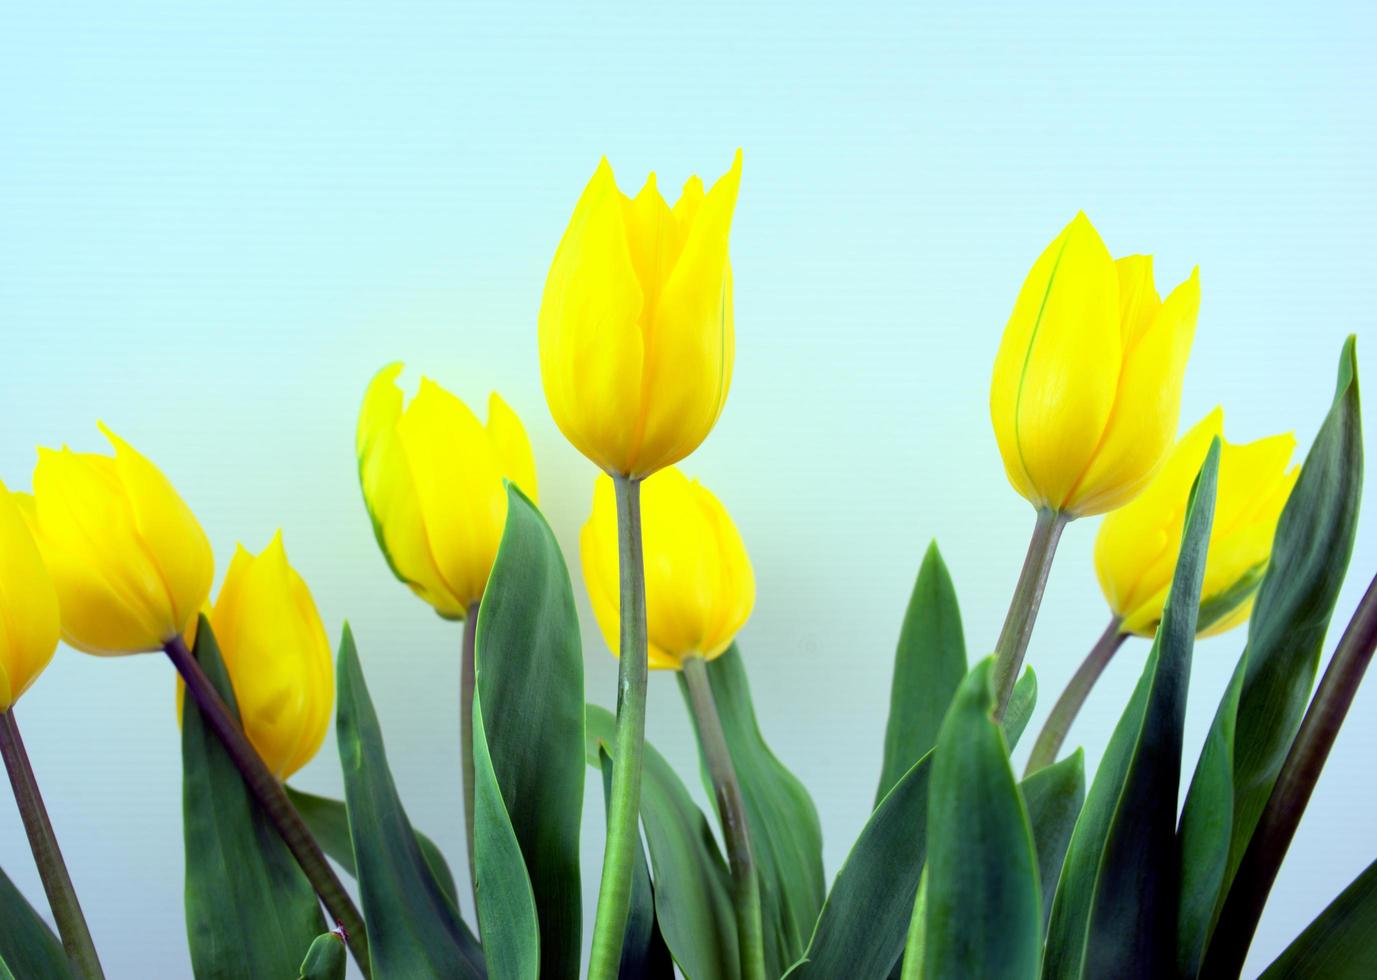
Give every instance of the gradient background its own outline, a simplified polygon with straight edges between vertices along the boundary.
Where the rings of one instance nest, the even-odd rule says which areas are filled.
[[[1006,483],[988,420],[988,377],[1001,330],[1027,266],[1078,208],[1089,212],[1113,252],[1154,252],[1163,293],[1200,264],[1204,301],[1184,398],[1182,427],[1222,402],[1234,441],[1292,429],[1306,447],[1328,406],[1342,336],[1357,331],[1361,372],[1377,379],[1377,199],[1374,195],[1377,9],[1372,4],[1272,5],[973,5],[961,9],[786,3],[648,11],[640,5],[118,4],[10,6],[0,28],[0,475],[27,488],[36,444],[105,450],[94,424],[101,417],[162,466],[203,520],[223,571],[238,540],[257,552],[279,526],[335,637],[346,614],[357,632],[397,781],[415,823],[438,839],[464,878],[455,698],[459,636],[393,580],[375,546],[356,483],[352,436],[362,388],[379,365],[400,358],[478,406],[497,387],[525,419],[536,449],[544,508],[572,562],[594,471],[559,435],[542,400],[534,324],[547,265],[581,186],[605,153],[630,191],[655,167],[670,193],[693,171],[714,179],[744,146],[744,182],[733,235],[738,335],[734,391],[716,432],[687,463],[732,509],[757,566],[759,604],[741,638],[766,736],[812,791],[823,817],[829,878],[865,820],[878,774],[894,641],[923,548],[936,535],[956,579],[973,656],[993,646],[1034,516]],[[103,661],[64,650],[17,710],[62,843],[111,978],[188,975],[183,922],[179,753],[170,665],[155,655]],[[1377,681],[1359,695],[1269,904],[1249,968],[1255,973],[1375,855]],[[1030,651],[1044,690],[1036,725],[1107,618],[1090,563],[1094,523],[1067,531]],[[1198,646],[1186,733],[1192,759],[1245,637],[1239,631]],[[1095,762],[1146,655],[1138,640],[1112,665],[1072,735]],[[672,677],[651,679],[650,736],[698,790],[690,730]],[[1377,561],[1377,499],[1369,488],[1353,566],[1335,618],[1345,622]],[[36,903],[43,901],[14,808],[0,799],[0,863]],[[615,670],[577,583],[591,701],[613,703]],[[588,921],[603,837],[600,796],[590,789],[584,843]],[[295,783],[339,795],[334,738]]]

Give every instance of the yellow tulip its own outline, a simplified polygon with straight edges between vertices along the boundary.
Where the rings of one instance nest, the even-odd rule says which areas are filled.
[[[1168,456],[1159,474],[1137,498],[1104,519],[1095,544],[1095,564],[1101,587],[1122,632],[1152,636],[1160,620],[1179,550],[1189,490],[1215,436],[1222,437],[1223,413],[1218,407],[1184,435]],[[1243,444],[1222,443],[1215,510],[1203,584],[1199,628],[1202,636],[1218,633],[1247,620],[1257,588],[1268,563],[1276,525],[1300,470],[1289,465],[1296,441],[1291,434],[1282,434]]]
[[[273,774],[284,780],[305,765],[320,747],[330,723],[334,693],[332,652],[322,620],[306,583],[289,563],[279,530],[263,553],[255,557],[239,545],[209,618],[232,685],[246,735]]]
[[[742,539],[722,503],[700,483],[688,480],[677,468],[669,467],[643,482],[641,497],[649,662],[652,669],[678,669],[686,656],[700,655],[710,660],[726,650],[751,613],[755,596],[754,576]],[[604,474],[597,478],[592,513],[581,532],[580,549],[584,578],[596,620],[614,654],[619,653],[619,560],[616,506],[611,478]]]
[[[1075,517],[1103,513],[1124,505],[1147,485],[1171,446],[1176,433],[1183,376],[1193,337],[1199,303],[1198,268],[1162,302],[1156,294],[1150,256],[1131,256],[1114,261],[1085,214],[1078,214],[1036,261],[1020,291],[996,356],[990,399],[993,425],[1009,481],[1036,507]]]
[[[404,408],[404,396],[396,381],[403,365],[393,364],[381,369],[367,388],[359,420],[356,443],[363,494],[379,544],[394,574],[445,618],[462,619],[483,594],[505,525],[507,501],[504,478],[513,482],[533,501],[537,496],[535,465],[527,435],[518,417],[495,392],[490,396],[488,422],[484,427],[460,399],[425,377],[416,396]]]
[[[57,595],[51,578],[14,496],[0,482],[0,712],[7,711],[30,686],[52,659],[60,636],[60,619]]]
[[[741,156],[739,150],[731,168],[705,195],[701,179],[690,177],[673,209],[660,194],[653,172],[634,200],[620,191],[604,158],[580,198],[551,264],[539,315],[540,364],[547,401],[560,429],[577,449],[609,474],[640,478],[683,459],[703,442],[721,413],[730,387],[734,347],[729,234],[740,182]]]
[[[90,654],[109,655],[154,651],[185,631],[207,598],[214,575],[211,546],[194,515],[164,475],[150,462],[102,424],[100,428],[114,447],[114,457],[40,448],[32,498],[22,499],[36,541],[54,581],[60,605],[62,637],[71,645]]]

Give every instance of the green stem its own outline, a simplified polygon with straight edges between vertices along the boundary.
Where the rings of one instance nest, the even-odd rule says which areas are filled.
[[[696,730],[713,787],[733,881],[733,895],[738,931],[742,980],[765,980],[765,969],[760,887],[751,843],[749,825],[740,786],[716,706],[704,657],[696,655],[684,657],[682,673]]]
[[[1038,512],[1035,527],[1024,563],[996,648],[995,680],[996,702],[994,716],[997,721],[1002,719],[1021,668],[1060,536],[1071,516],[1042,507]]]
[[[621,630],[620,634],[617,715],[605,849],[589,967],[589,980],[616,980],[629,910],[633,871],[640,842],[638,824],[646,709],[648,655],[640,503],[640,480],[613,475],[618,514]]]
[[[460,710],[461,716],[461,757],[463,799],[470,884],[476,914],[477,900],[476,867],[474,844],[475,820],[474,788],[475,782],[473,751],[473,728],[472,721],[475,685],[475,649],[476,627],[479,605],[475,602],[468,609],[464,625],[462,645]]]
[[[1345,631],[1316,690],[1233,879],[1208,948],[1200,977],[1235,977],[1241,972],[1260,918],[1277,875],[1337,735],[1377,647],[1377,577],[1374,577]]]
[[[213,684],[181,638],[177,636],[163,648],[186,684],[186,689],[195,700],[203,716],[240,772],[245,784],[275,827],[342,933],[356,962],[366,978],[372,976],[363,920],[328,861],[288,797],[283,786],[267,767],[251,744]]]
[[[1032,749],[1025,772],[1027,776],[1054,763],[1068,733],[1093,687],[1112,658],[1128,637],[1120,628],[1122,621],[1119,617],[1113,617],[1108,626],[1080,665],[1055,704]]]
[[[12,710],[0,712],[0,749],[34,858],[51,910],[68,957],[87,980],[103,980],[104,976],[96,950],[44,804]]]

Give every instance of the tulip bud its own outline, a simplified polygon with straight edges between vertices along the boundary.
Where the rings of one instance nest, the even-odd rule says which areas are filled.
[[[677,468],[668,467],[644,482],[641,489],[641,505],[649,660],[652,669],[678,669],[686,656],[698,654],[709,660],[725,652],[749,616],[755,601],[754,575],[742,540],[723,504],[700,483],[688,480]],[[620,639],[618,530],[613,482],[605,473],[597,478],[592,513],[581,532],[580,549],[584,578],[595,617],[612,652],[618,654]]]
[[[282,781],[304,766],[320,748],[331,719],[334,687],[331,647],[317,607],[303,579],[288,563],[280,530],[260,555],[254,557],[241,546],[237,548],[209,619],[234,691],[244,732],[269,769]]]
[[[734,347],[731,271],[728,256],[728,239],[740,181],[741,157],[739,150],[731,168],[705,196],[700,179],[690,177],[672,210],[659,192],[653,173],[634,200],[619,191],[610,167],[604,158],[582,194],[552,262],[539,313],[540,364],[547,401],[558,427],[576,448],[609,474],[640,478],[685,458],[705,439],[722,411],[730,385]]]
[[[28,688],[52,659],[60,634],[60,621],[58,599],[50,576],[15,497],[0,482],[0,627],[0,707],[0,712],[7,711]]]
[[[461,400],[425,377],[417,394],[404,409],[404,396],[396,381],[403,365],[391,364],[380,371],[367,388],[359,420],[356,443],[363,494],[379,544],[394,574],[445,618],[462,619],[483,594],[505,526],[507,501],[504,478],[512,481],[534,502],[537,492],[534,458],[525,430],[517,416],[495,392],[490,396],[488,425],[483,426]]]
[[[1199,299],[1198,269],[1162,302],[1154,288],[1151,257],[1134,255],[1114,262],[1086,215],[1079,213],[1036,261],[1019,294],[996,356],[991,392],[991,415],[1009,481],[1033,505],[1076,517],[1103,513],[1124,505],[1146,487],[1172,444],[1177,426],[1183,375],[1195,328]]]
[[[1105,517],[1096,539],[1095,564],[1102,590],[1123,631],[1151,637],[1160,621],[1177,559],[1189,491],[1215,435],[1222,437],[1223,413],[1217,408],[1198,423],[1176,444],[1156,477],[1136,499]],[[1288,465],[1296,443],[1292,434],[1282,434],[1243,444],[1222,443],[1215,510],[1205,569],[1198,629],[1201,636],[1222,632],[1247,620],[1255,593],[1268,564],[1274,533],[1281,513],[1298,476],[1299,468]]]
[[[210,545],[194,515],[164,475],[153,464],[104,426],[100,427],[115,449],[114,457],[40,448],[28,513],[36,541],[53,578],[60,604],[62,637],[72,646],[91,654],[108,655],[155,651],[187,629],[209,594],[214,568]]]

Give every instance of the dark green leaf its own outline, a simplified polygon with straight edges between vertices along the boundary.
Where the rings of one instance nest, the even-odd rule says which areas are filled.
[[[821,853],[821,831],[816,809],[804,786],[773,754],[760,731],[752,704],[743,659],[736,645],[709,663],[707,671],[726,739],[742,791],[760,882],[767,973],[778,977],[801,956],[823,901],[825,884]],[[712,797],[712,780],[704,767],[703,775],[708,794]]]
[[[337,736],[361,900],[369,934],[373,980],[406,979],[417,977],[482,978],[486,975],[477,943],[431,870],[399,798],[387,762],[379,724],[361,671],[352,631],[345,624],[338,660]]]
[[[636,865],[633,875],[629,912],[618,976],[624,980],[674,980],[673,961],[655,920],[654,897],[649,868],[642,846],[636,849]],[[599,749],[605,808],[610,798],[612,771],[612,759],[602,748]]]
[[[38,912],[33,908],[4,872],[0,870],[0,948],[0,966],[6,966],[18,977],[53,978],[57,980],[75,980],[77,975],[70,965],[61,942]]]
[[[1301,934],[1262,975],[1262,980],[1366,980],[1377,975],[1377,891],[1377,861],[1367,867]]]
[[[992,657],[976,665],[959,687],[943,723],[933,755],[927,827],[927,881],[923,976],[927,978],[1029,978],[1037,975],[1042,935],[1042,918],[1037,856],[1029,818],[1010,766],[1006,742],[993,717]]]
[[[185,911],[192,968],[196,978],[223,978],[291,976],[298,968],[303,951],[326,926],[315,891],[272,824],[252,796],[239,771],[191,697],[185,700],[182,725],[183,788],[185,859]],[[203,615],[199,621],[194,655],[237,722],[239,716],[232,688],[210,625]]]
[[[952,580],[934,540],[924,556],[906,611],[896,651],[885,740],[882,772],[876,798],[877,805],[895,783],[934,746],[939,728],[954,693],[967,670],[965,642],[957,599]]]
[[[300,967],[298,980],[344,980],[347,962],[346,946],[342,938],[336,933],[328,932],[320,935],[312,943]]]
[[[504,813],[521,851],[536,905],[539,934],[539,975],[547,980],[579,977],[582,917],[579,860],[580,825],[585,777],[583,669],[579,629],[569,577],[555,537],[535,506],[509,482],[507,522],[479,613],[476,637],[476,702]],[[485,869],[480,853],[477,865],[485,949],[494,930],[511,923],[512,908],[503,914],[500,927],[484,901],[494,894],[494,877],[508,876],[502,863]],[[495,950],[488,955],[496,974]]]
[[[1026,666],[1023,674],[1016,683],[1000,726],[1011,753],[1016,747],[1036,707],[1038,689],[1036,676],[1031,666]]]
[[[688,980],[736,980],[739,976],[739,954],[729,872],[712,835],[711,826],[667,761],[647,742],[645,749],[641,796],[641,820],[651,861],[655,910],[660,929],[676,964]],[[611,751],[616,719],[602,707],[587,706],[587,757],[590,765],[599,765],[599,751]]]
[[[925,834],[932,753],[928,753],[901,778],[873,811],[828,893],[803,959],[792,967],[787,976],[800,980],[885,980],[904,950],[925,857]]]
[[[1039,874],[1043,903],[1044,926],[1051,913],[1051,906],[1069,842],[1085,798],[1084,751],[1079,749],[1072,755],[1025,778],[1019,785],[1027,808],[1037,850]]]
[[[1175,934],[1179,892],[1179,863],[1175,827],[1186,694],[1218,474],[1219,440],[1214,440],[1188,500],[1181,547],[1162,621],[1136,690],[1113,735],[1073,834],[1054,900],[1043,974],[1049,978],[1166,976],[1175,970]]]
[[[285,786],[288,796],[325,854],[333,860],[349,875],[355,876],[355,861],[345,802],[297,790],[290,786]],[[416,831],[417,843],[439,886],[457,908],[458,902],[455,881],[448,865],[437,845],[423,833]]]
[[[1302,718],[1318,668],[1323,642],[1352,551],[1361,492],[1363,455],[1354,340],[1350,336],[1341,355],[1335,396],[1280,518],[1267,571],[1257,593],[1240,670],[1239,689],[1230,688],[1217,711],[1207,746],[1187,797],[1180,833],[1203,879],[1182,910],[1180,962],[1186,967],[1198,963],[1235,871],[1253,833]],[[1218,768],[1225,763],[1232,767],[1227,786]],[[1216,830],[1222,813],[1228,822],[1227,834]],[[1217,874],[1211,907],[1205,897]],[[1223,848],[1224,857],[1207,852]]]

